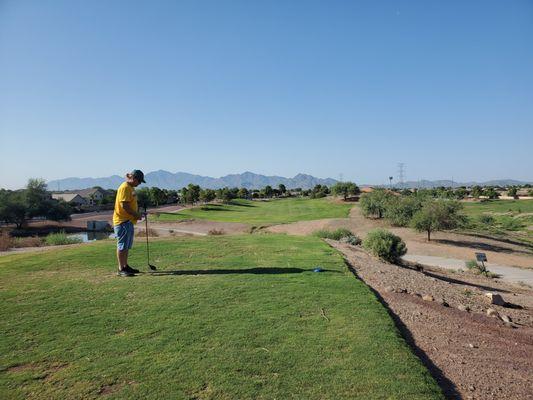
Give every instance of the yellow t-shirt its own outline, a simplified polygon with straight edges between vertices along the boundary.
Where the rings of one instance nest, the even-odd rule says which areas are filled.
[[[131,207],[134,211],[138,211],[138,206],[136,194],[134,188],[124,181],[119,187],[117,191],[114,210],[113,217],[113,225],[115,226],[120,224],[129,220],[134,224],[137,222],[137,219],[132,215],[127,212],[122,205],[122,202],[130,202]]]

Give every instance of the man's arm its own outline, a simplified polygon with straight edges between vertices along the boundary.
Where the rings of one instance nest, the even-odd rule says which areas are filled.
[[[124,202],[126,201],[122,202],[121,203],[125,211],[129,214],[134,217],[138,220],[142,218],[142,214],[132,209],[131,204],[130,202]]]

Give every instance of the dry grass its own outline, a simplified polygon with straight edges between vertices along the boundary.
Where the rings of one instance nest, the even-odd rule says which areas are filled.
[[[12,237],[8,234],[6,233],[0,232],[0,251],[6,251],[13,247],[13,243],[14,241]]]
[[[33,247],[39,247],[44,245],[44,242],[42,238],[35,236],[30,236],[28,237],[20,237],[14,238],[12,247],[16,248]]]
[[[148,230],[148,236],[150,237],[158,237],[159,235],[157,231],[153,229],[149,228]],[[147,236],[146,233],[147,231],[144,229],[140,229],[136,234],[137,237],[145,237]]]
[[[208,231],[208,235],[216,236],[217,235],[224,235],[225,233],[226,232],[222,229],[212,229]]]

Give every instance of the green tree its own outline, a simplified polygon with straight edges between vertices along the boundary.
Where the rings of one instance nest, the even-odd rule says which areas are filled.
[[[29,211],[27,213],[29,218],[39,217],[42,216],[46,216],[51,201],[51,197],[47,191],[47,185],[43,179],[37,179],[31,178],[28,182],[25,192],[25,202]]]
[[[200,201],[205,202],[203,203],[208,203],[216,199],[216,193],[214,190],[210,189],[202,189],[200,193]]]
[[[156,206],[158,206],[166,203],[167,197],[166,193],[161,189],[157,187],[151,187],[149,190],[150,202]]]
[[[199,201],[200,197],[200,193],[201,189],[199,185],[189,184],[186,188],[182,188],[181,194],[183,194],[181,196],[186,204],[190,204],[192,205]]]
[[[455,200],[449,200],[439,199],[437,200],[426,201],[421,209],[413,215],[411,224],[413,228],[420,232],[427,232],[427,240],[431,241],[431,232],[445,230],[453,229],[457,227],[465,221],[465,217],[459,213],[462,208],[462,204]]]
[[[243,187],[239,189],[237,193],[237,198],[246,199],[248,199],[250,196],[250,192],[245,188]]]
[[[364,216],[369,217],[382,218],[384,214],[389,203],[394,196],[392,193],[384,189],[376,189],[371,192],[363,194],[359,202],[359,205]]]
[[[473,187],[471,193],[474,198],[477,199],[483,194],[483,189],[481,188],[482,187],[477,185]]]
[[[286,186],[283,184],[279,184],[278,187],[279,192],[281,195],[285,195],[287,191]]]
[[[153,204],[151,200],[151,195],[150,190],[147,186],[136,190],[137,200],[140,207],[143,208],[151,207]]]
[[[384,213],[384,218],[388,219],[393,226],[400,226],[404,227],[409,225],[414,214],[422,208],[423,203],[423,199],[413,196],[393,196],[388,200]]]
[[[273,188],[269,185],[267,185],[263,190],[263,194],[265,198],[270,198],[272,197],[274,192],[273,193]]]
[[[497,199],[499,198],[499,194],[493,187],[489,187],[483,191],[483,195],[487,196],[490,199]]]
[[[509,188],[507,193],[509,197],[513,197],[514,199],[518,199],[518,188],[515,186],[513,186]]]
[[[236,198],[236,192],[233,190],[226,187],[217,190],[216,193],[217,198],[221,200],[222,202],[227,203]]]
[[[359,188],[355,183],[351,182],[337,182],[336,184],[331,187],[331,193],[338,196],[343,196],[344,201],[346,201],[348,196],[351,195],[357,195],[361,192]]]

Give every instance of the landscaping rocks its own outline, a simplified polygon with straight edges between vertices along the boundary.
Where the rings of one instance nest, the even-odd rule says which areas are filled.
[[[423,295],[422,298],[423,300],[428,301],[433,301],[435,300],[433,296],[429,295]]]
[[[506,304],[506,303],[501,295],[492,293],[486,293],[485,295],[490,299],[491,303],[492,304],[501,306],[505,306]]]

